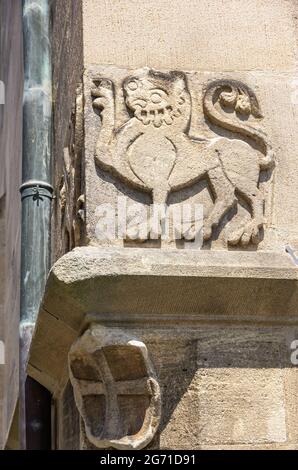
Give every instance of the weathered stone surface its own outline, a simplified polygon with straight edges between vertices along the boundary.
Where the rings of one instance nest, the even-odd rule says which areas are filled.
[[[272,73],[250,72],[217,73],[203,72],[167,72],[163,74],[145,69],[140,70],[93,66],[85,74],[85,117],[87,238],[90,244],[128,246],[127,242],[119,237],[119,198],[125,198],[129,205],[136,202],[147,210],[152,202],[167,202],[169,208],[181,208],[186,202],[192,206],[202,205],[204,213],[204,249],[255,250],[268,250],[277,251],[298,239],[294,198],[298,196],[295,178],[296,154],[296,138],[293,124],[297,116],[297,107],[293,98],[293,85],[294,75],[290,73],[279,76]],[[155,126],[154,120],[144,124],[145,114],[158,112],[158,104],[150,104],[156,111],[140,107],[148,98],[150,83],[156,88],[169,91],[161,111],[165,113],[160,126]],[[101,232],[100,206],[104,204],[115,211],[116,233],[110,238],[100,238]],[[170,125],[165,123],[167,112],[165,103],[173,107],[172,99],[185,102],[178,106],[180,114]],[[175,82],[182,89],[180,99],[166,82],[172,75],[176,77]],[[161,247],[181,247],[181,240],[168,243],[161,240]],[[285,127],[287,120],[284,112],[290,107],[294,117]],[[140,84],[140,93],[127,87],[133,81]],[[154,241],[144,243],[142,247],[151,246]],[[283,197],[286,189],[288,198]]]
[[[297,269],[289,255],[259,252],[240,252],[176,250],[132,249],[120,249],[89,247],[77,248],[60,259],[54,266],[48,280],[46,291],[35,332],[30,361],[30,373],[53,391],[64,386],[67,375],[67,353],[75,338],[79,334],[84,323],[91,321],[119,321],[190,325],[195,323],[223,321],[227,322],[274,323],[297,323]]]
[[[293,391],[298,379],[298,370],[290,362],[290,345],[292,338],[298,334],[297,326],[254,326],[211,324],[206,321],[202,324],[193,322],[190,327],[182,321],[178,324],[168,324],[161,326],[157,321],[145,322],[112,316],[100,321],[110,330],[122,328],[123,336],[136,337],[146,345],[155,368],[162,395],[162,411],[159,431],[148,448],[184,449],[225,448],[272,448],[297,449],[297,405]],[[68,425],[66,421],[61,431],[66,432]],[[88,364],[84,363],[83,369],[90,375],[86,368]],[[88,444],[86,448],[94,448]]]
[[[245,246],[251,242],[255,245],[259,243],[264,224],[264,212],[265,197],[259,186],[260,171],[273,169],[274,163],[274,153],[265,134],[261,131],[258,121],[262,116],[257,98],[254,92],[242,82],[228,79],[211,81],[205,85],[202,95],[203,113],[210,122],[245,138],[244,142],[238,139],[192,137],[190,133],[191,118],[193,113],[191,97],[188,87],[191,77],[181,72],[170,72],[166,73],[146,68],[131,72],[124,80],[119,91],[114,82],[94,73],[91,92],[93,99],[92,106],[101,116],[101,124],[95,148],[95,162],[101,168],[114,174],[128,185],[151,194],[152,204],[168,204],[171,193],[194,187],[196,183],[204,179],[208,181],[208,186],[214,197],[214,205],[207,215],[203,227],[204,240],[208,240],[227,214],[241,202],[241,195],[249,205],[252,215],[231,228],[226,237],[227,244],[236,245],[240,243]],[[126,122],[118,127],[116,125],[115,109],[120,107],[119,99],[116,105],[116,95],[122,93],[128,116]],[[188,231],[188,239],[194,239],[196,235],[195,227],[191,226]],[[261,147],[257,151],[246,142],[247,138]],[[160,218],[156,235],[163,236]],[[147,239],[152,231],[152,221],[149,225]]]
[[[84,35],[84,59],[87,66],[91,64],[115,64],[126,67],[141,67],[145,64],[157,68],[221,71],[250,70],[278,71],[292,70],[296,67],[297,49],[295,22],[297,7],[295,0],[271,0],[253,0],[241,1],[241,10],[239,0],[229,0],[228,4],[219,0],[191,0],[187,2],[162,0],[138,0],[123,2],[123,0],[83,0]]]
[[[22,42],[22,2],[0,1],[0,81],[5,85],[5,104],[0,104],[0,213],[0,223],[3,227],[0,234],[0,243],[3,247],[0,254],[0,269],[3,277],[0,281],[0,329],[0,338],[5,344],[5,365],[0,365],[0,449],[4,448],[16,405],[18,393],[18,363],[19,359],[18,348],[19,336],[18,332],[19,314],[20,252],[20,196],[18,188],[21,183],[22,112],[23,85]]]
[[[53,75],[52,79],[53,87],[53,130],[54,134],[52,159],[53,163],[53,185],[55,189],[55,198],[53,202],[51,241],[52,250],[51,255],[53,262],[76,245],[80,239],[80,229],[78,225],[78,212],[80,203],[78,199],[82,193],[84,182],[82,175],[82,137],[80,129],[81,125],[80,115],[83,66],[83,46],[82,7],[81,0],[55,0],[52,4],[52,22],[51,39]]]
[[[69,367],[70,379],[73,386],[76,404],[82,418],[84,430],[83,447],[93,446],[97,448],[139,449],[148,445],[152,439],[159,425],[161,404],[160,391],[145,344],[115,328],[109,329],[93,324],[85,332],[72,346],[69,353]]]
[[[70,450],[80,450],[80,417],[75,403],[72,386],[70,382],[68,382],[59,399],[55,400],[55,414],[54,418],[57,428],[54,445],[59,449]]]
[[[164,446],[170,445],[177,446],[176,435],[176,427],[178,423],[183,430],[179,444],[183,448],[197,448],[205,444],[249,444],[253,445],[261,443],[285,443],[288,438],[287,434],[285,396],[284,389],[285,375],[281,367],[287,359],[286,345],[278,344],[280,340],[276,334],[266,330],[260,331],[257,339],[253,331],[236,330],[232,328],[228,331],[219,329],[215,332],[208,330],[209,335],[205,334],[198,338],[197,363],[198,369],[195,373],[166,426],[162,442]],[[297,371],[292,368],[291,375],[296,377]]]
[[[177,449],[228,448],[244,447],[248,448],[269,447],[297,448],[297,427],[292,421],[297,414],[297,406],[293,407],[294,394],[288,391],[298,378],[298,368],[291,365],[289,341],[293,335],[297,335],[297,327],[255,327],[211,325],[198,326],[193,325],[192,329],[181,326],[177,328],[141,327],[131,324],[127,326],[131,334],[137,335],[146,343],[155,366],[163,397],[162,419],[157,440],[153,443],[153,447]]]

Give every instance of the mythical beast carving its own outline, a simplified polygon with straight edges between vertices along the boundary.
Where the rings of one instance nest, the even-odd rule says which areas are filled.
[[[229,236],[228,243],[247,245],[250,241],[256,244],[260,239],[260,234],[264,221],[264,196],[258,187],[260,171],[270,168],[274,163],[274,156],[265,134],[259,129],[246,122],[250,115],[257,119],[262,118],[257,98],[253,91],[246,84],[233,80],[219,80],[209,83],[203,93],[203,108],[205,117],[218,126],[238,134],[241,138],[230,139],[225,137],[216,137],[212,139],[196,139],[189,135],[192,104],[185,73],[174,71],[165,74],[145,67],[123,81],[123,94],[129,118],[124,125],[115,129],[115,97],[114,84],[108,79],[94,79],[94,87],[92,88],[93,106],[100,112],[102,123],[96,146],[95,162],[104,169],[110,171],[129,184],[139,189],[152,193],[153,203],[166,203],[169,193],[192,185],[201,178],[208,178],[211,190],[214,196],[214,207],[204,223],[204,239],[208,240],[212,235],[212,231],[220,222],[222,218],[237,202],[239,195],[246,200],[251,209],[251,218],[249,222],[233,231]]]

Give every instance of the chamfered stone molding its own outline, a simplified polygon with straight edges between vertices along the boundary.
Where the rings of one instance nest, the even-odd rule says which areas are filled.
[[[159,425],[161,410],[161,403],[160,390],[145,344],[118,328],[106,328],[97,324],[91,324],[79,339],[72,346],[69,353],[69,373],[74,392],[75,401],[83,422],[84,430],[83,435],[89,443],[97,448],[140,449],[146,447],[152,439]],[[89,445],[83,442],[83,446]]]
[[[117,248],[79,247],[60,258],[50,272],[31,347],[29,366],[29,373],[52,391],[63,388],[68,377],[67,362],[68,351],[73,343],[91,321],[107,325],[177,325],[190,326],[216,322],[256,324],[297,324],[298,280],[298,269],[287,252],[243,252],[176,250],[161,250],[144,248]]]

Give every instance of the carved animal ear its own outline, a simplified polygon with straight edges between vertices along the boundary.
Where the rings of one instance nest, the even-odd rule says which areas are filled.
[[[185,76],[183,73],[176,71],[172,72],[171,73],[171,74],[173,78],[173,88],[175,93],[179,94],[183,92],[186,88],[186,81]]]
[[[123,87],[124,89],[127,93],[135,91],[138,87],[139,85],[138,78],[136,77],[132,77],[132,76],[125,79],[125,81],[123,83]]]

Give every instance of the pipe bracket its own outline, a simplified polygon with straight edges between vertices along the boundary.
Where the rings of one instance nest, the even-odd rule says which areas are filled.
[[[35,180],[29,180],[21,185],[19,191],[20,189],[21,195],[21,200],[22,200],[28,197],[32,197],[33,201],[37,201],[41,200],[45,197],[52,200],[53,198],[53,187],[48,183],[43,181]]]

